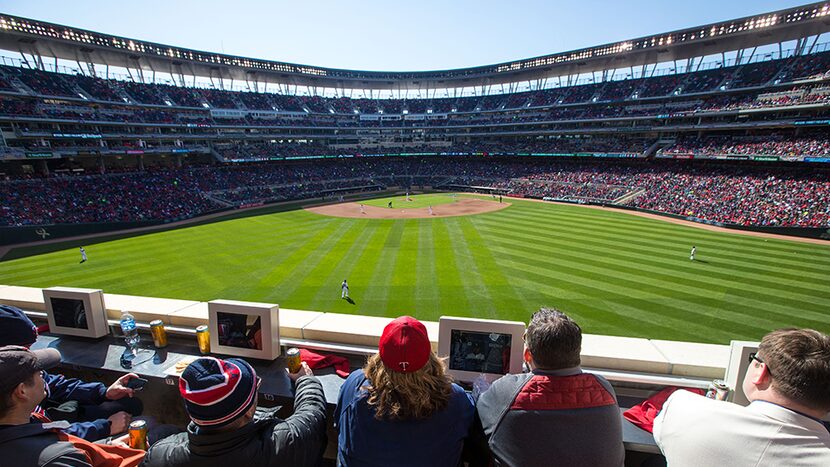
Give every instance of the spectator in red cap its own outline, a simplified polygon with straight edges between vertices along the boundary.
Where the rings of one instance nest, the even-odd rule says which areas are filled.
[[[408,315],[394,320],[385,327],[379,342],[379,352],[369,358],[365,367],[351,373],[341,388],[334,420],[339,430],[338,445],[338,461],[341,466],[367,465],[424,466],[457,466],[460,458],[464,440],[467,435],[474,416],[474,404],[462,388],[452,382],[445,365],[432,351],[426,329],[422,323]]]

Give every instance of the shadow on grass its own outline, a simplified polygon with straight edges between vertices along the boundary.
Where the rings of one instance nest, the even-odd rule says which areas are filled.
[[[345,299],[349,304],[354,305],[356,304],[354,300],[352,298],[348,297],[345,298]]]

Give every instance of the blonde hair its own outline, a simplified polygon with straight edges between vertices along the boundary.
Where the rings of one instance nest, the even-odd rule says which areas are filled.
[[[445,408],[448,404],[451,391],[452,378],[446,373],[445,362],[430,351],[430,357],[424,367],[415,372],[405,373],[391,371],[385,367],[378,353],[371,356],[363,370],[368,382],[366,388],[369,394],[367,404],[375,409],[375,418],[379,420],[401,420],[424,419]]]

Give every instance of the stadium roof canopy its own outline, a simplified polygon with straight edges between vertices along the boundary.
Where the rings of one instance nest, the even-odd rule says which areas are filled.
[[[697,58],[800,39],[797,49],[806,49],[806,38],[830,31],[830,2],[819,2],[797,7],[587,48],[491,65],[435,71],[389,72],[338,69],[265,60],[188,49],[116,36],[30,19],[0,14],[0,49],[28,54],[36,59],[34,66],[43,68],[43,58],[68,60],[79,63],[105,65],[135,70],[143,81],[144,73],[158,72],[175,75],[341,89],[440,89],[484,86],[542,80],[549,77],[564,76],[641,66],[672,61]]]

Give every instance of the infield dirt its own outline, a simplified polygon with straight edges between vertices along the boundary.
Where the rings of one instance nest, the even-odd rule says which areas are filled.
[[[464,216],[497,211],[508,207],[512,204],[505,202],[501,203],[494,201],[479,199],[470,199],[460,198],[457,202],[437,205],[432,208],[433,214],[429,215],[429,208],[402,209],[398,207],[389,208],[364,205],[364,212],[361,212],[360,203],[353,202],[322,206],[303,208],[310,212],[335,217],[381,219],[402,219]]]

